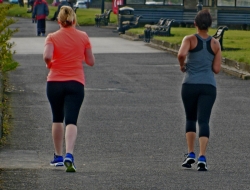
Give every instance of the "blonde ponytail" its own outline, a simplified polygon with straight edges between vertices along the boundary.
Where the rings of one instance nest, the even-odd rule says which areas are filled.
[[[68,27],[72,26],[76,24],[76,15],[72,8],[69,6],[62,6],[60,9],[60,11],[58,15],[58,20],[63,27]]]

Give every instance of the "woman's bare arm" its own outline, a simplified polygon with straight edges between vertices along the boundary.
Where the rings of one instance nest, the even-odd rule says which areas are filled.
[[[190,48],[190,41],[188,36],[184,37],[180,48],[178,52],[178,59],[180,66],[180,70],[183,72],[185,72],[185,63],[186,65],[185,60],[187,55]]]
[[[221,66],[221,47],[219,41],[218,41],[215,39],[213,39],[212,44],[213,42],[213,47],[215,55],[212,66],[212,69],[215,74],[218,74],[220,72]]]
[[[87,65],[92,66],[95,64],[95,58],[92,52],[92,49],[86,49],[85,52],[85,61]]]
[[[43,56],[43,60],[45,61],[47,68],[50,68],[51,66],[51,62],[53,55],[54,48],[53,44],[46,44],[44,49]]]

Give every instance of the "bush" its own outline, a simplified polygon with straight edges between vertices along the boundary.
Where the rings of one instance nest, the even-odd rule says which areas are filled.
[[[15,23],[15,20],[12,18],[7,19],[7,15],[8,11],[12,6],[11,4],[0,4],[0,72],[4,73],[8,71],[14,70],[18,65],[18,63],[13,59],[13,55],[15,52],[10,49],[14,46],[14,42],[9,42],[10,39],[13,34],[19,30],[17,29],[11,30],[11,29],[7,27],[9,26],[14,23]]]
[[[0,96],[0,112],[1,110],[0,117],[1,120],[0,125],[0,146],[4,145],[6,141],[6,136],[8,135],[9,131],[9,119],[10,115],[8,109],[8,105],[9,101],[7,101],[7,97],[2,93],[5,91],[6,86],[3,81],[6,81],[6,77],[7,71],[10,71],[15,69],[18,65],[18,64],[13,58],[13,54],[16,53],[11,50],[12,46],[13,48],[14,43],[9,41],[11,37],[14,33],[18,31],[17,29],[12,30],[7,27],[16,22],[13,18],[7,19],[7,15],[8,11],[13,5],[9,4],[0,4],[0,74],[1,72],[0,81],[0,91],[1,89]]]

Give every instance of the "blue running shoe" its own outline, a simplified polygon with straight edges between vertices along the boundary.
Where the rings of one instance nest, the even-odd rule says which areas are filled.
[[[54,158],[50,163],[51,166],[54,166],[58,167],[59,166],[63,166],[64,165],[63,162],[63,156],[59,156],[54,154]]]
[[[195,153],[194,152],[190,152],[190,153],[183,155],[186,157],[183,163],[182,162],[182,167],[190,168],[193,166],[191,166],[194,162],[195,164]]]
[[[64,159],[64,164],[66,168],[66,172],[76,172],[76,168],[74,164],[74,159],[72,154],[68,153],[67,153]]]
[[[205,156],[201,156],[198,158],[197,169],[199,171],[207,171],[207,167],[206,158]]]

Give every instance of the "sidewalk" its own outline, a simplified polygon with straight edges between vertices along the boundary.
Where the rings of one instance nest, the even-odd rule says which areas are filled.
[[[92,68],[85,66],[87,84],[85,88],[86,93],[78,124],[78,135],[75,152],[76,173],[66,173],[64,167],[58,168],[48,166],[53,154],[53,148],[51,136],[51,114],[49,104],[45,93],[47,70],[42,59],[43,37],[34,37],[35,32],[31,30],[34,26],[29,20],[21,19],[15,26],[20,26],[20,32],[11,39],[17,43],[15,59],[20,63],[19,67],[9,74],[10,91],[5,93],[11,98],[12,120],[13,127],[7,145],[0,150],[0,189],[41,190],[77,189],[82,190],[123,190],[208,189],[250,189],[249,138],[249,116],[250,95],[249,81],[230,76],[222,72],[216,76],[218,86],[217,97],[211,118],[211,140],[209,144],[207,155],[209,172],[197,172],[195,167],[186,171],[181,166],[186,150],[184,127],[185,119],[180,94],[183,75],[179,70],[178,63],[176,57],[170,53],[146,46],[144,42],[136,42],[123,39],[115,35],[112,30],[92,27],[80,27],[88,33],[93,46],[97,64]],[[59,29],[55,22],[47,22],[48,33]],[[33,48],[28,48],[25,44],[31,44]],[[196,153],[199,148],[196,144]]]

